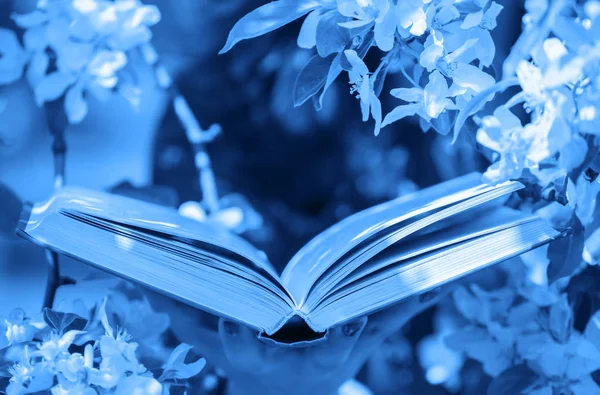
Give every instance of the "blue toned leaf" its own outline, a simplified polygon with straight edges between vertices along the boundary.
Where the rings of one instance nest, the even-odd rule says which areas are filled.
[[[320,91],[319,90],[325,86],[330,67],[336,55],[331,55],[325,58],[323,58],[318,55],[314,55],[302,69],[297,78],[294,87],[293,94],[294,106],[298,107]]]
[[[519,81],[515,78],[504,80],[498,82],[471,99],[458,113],[454,127],[453,143],[455,142],[462,128],[469,117],[477,112],[489,101],[493,98],[495,94],[504,91],[510,87],[518,85]]]
[[[202,357],[195,362],[188,364],[184,362],[186,357],[192,346],[182,343],[173,350],[167,361],[163,366],[164,371],[160,379],[161,381],[167,379],[187,379],[196,375],[203,369],[206,364],[206,360]]]
[[[456,351],[465,352],[471,343],[481,342],[489,338],[488,332],[484,328],[473,326],[465,326],[467,327],[460,328],[452,332],[444,337],[444,344],[451,349]]]
[[[550,308],[548,324],[550,331],[555,340],[562,343],[566,343],[569,340],[571,333],[573,321],[573,314],[572,309],[568,302],[566,294],[563,294],[559,302],[554,304]]]
[[[432,127],[440,134],[445,136],[449,133],[456,118],[456,111],[448,112],[450,111],[444,111],[439,115],[435,118],[434,118],[429,121]]]
[[[342,61],[346,62],[346,70],[350,70],[351,66],[341,51],[333,60],[329,69],[325,84],[317,100],[314,101],[314,107],[318,112],[322,107],[324,95],[331,85],[343,70]],[[360,58],[364,58],[372,44],[374,39],[373,31],[357,31],[352,30],[350,36],[359,37],[361,42],[356,51]]]
[[[350,30],[341,26],[338,24],[347,20],[347,18],[341,15],[336,11],[332,11],[323,15],[317,27],[316,42],[317,51],[321,57],[326,57],[331,54],[341,52],[346,46],[351,39]]]
[[[60,334],[66,333],[68,331],[74,330],[79,331],[83,329],[87,324],[87,320],[75,314],[69,313],[58,312],[48,308],[44,308],[43,313],[44,320],[49,327],[55,330]]]
[[[226,43],[219,53],[220,54],[227,53],[237,42],[247,39],[257,37],[277,29],[303,16],[321,5],[321,1],[311,0],[282,0],[271,2],[260,7],[251,12],[239,20],[234,26],[230,32]]]
[[[388,58],[384,58],[376,70],[373,75],[373,90],[376,96],[380,95],[382,91],[386,77],[388,73],[390,62]]]
[[[487,391],[487,395],[508,395],[521,394],[527,388],[535,384],[538,379],[537,374],[524,364],[522,364],[510,368],[504,371],[492,381]]]
[[[314,101],[314,108],[318,111],[322,108],[323,100],[325,94],[328,89],[335,80],[340,74],[342,71],[341,63],[342,53],[338,53],[333,60],[330,67],[327,75],[325,84],[322,91],[317,100]]]
[[[574,216],[570,224],[571,234],[549,244],[548,249],[547,256],[550,262],[547,269],[548,281],[551,282],[561,278],[573,275],[574,271],[579,267],[582,262],[582,256],[584,245],[584,230],[582,224],[576,216]]]

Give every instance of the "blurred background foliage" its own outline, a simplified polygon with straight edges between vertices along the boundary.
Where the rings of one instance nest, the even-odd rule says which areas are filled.
[[[429,185],[473,171],[484,171],[490,162],[478,151],[473,134],[463,133],[454,145],[450,137],[431,132],[423,133],[415,120],[405,119],[383,130],[379,136],[373,137],[372,126],[362,123],[355,99],[348,95],[346,78],[339,79],[326,94],[323,107],[318,113],[310,103],[295,108],[291,94],[297,74],[311,55],[295,45],[301,22],[293,23],[268,35],[240,43],[234,52],[216,56],[235,21],[264,2],[253,0],[150,0],[161,10],[162,20],[152,29],[154,46],[203,127],[219,122],[224,132],[206,147],[212,160],[219,194],[234,202],[246,201],[262,217],[263,225],[242,234],[265,252],[280,271],[294,252],[320,231],[356,211]],[[141,89],[139,104],[134,109],[118,94],[103,102],[91,98],[88,116],[79,124],[69,126],[66,134],[67,148],[66,176],[69,183],[100,189],[158,186],[169,187],[173,206],[202,199],[193,151],[164,92],[156,86],[153,71],[142,59],[129,58],[136,71],[135,79]],[[0,112],[0,182],[13,190],[17,197],[8,197],[2,202],[35,201],[48,196],[53,189],[51,140],[42,109],[38,108],[26,82],[20,81],[0,88],[0,97],[6,110]],[[435,316],[431,310],[413,320],[404,332],[388,340],[359,376],[378,394],[412,393],[447,394],[447,389],[430,385],[441,381],[434,371],[425,376],[414,350],[420,341],[441,327],[445,311],[456,321],[455,307],[442,305]],[[39,311],[44,293],[46,265],[43,251],[26,242],[10,237],[0,240],[0,315],[6,315],[15,305],[29,311]],[[520,32],[524,10],[521,2],[506,1],[493,35],[497,52],[494,68],[499,69]],[[462,394],[483,394],[490,381],[477,362],[469,361],[462,369]],[[25,13],[34,8],[36,0],[0,0],[0,26],[17,30],[10,16],[12,12]],[[88,270],[67,260],[64,269],[75,279],[87,276]],[[401,73],[391,73],[385,84],[397,86]],[[460,368],[464,362],[449,354],[446,360]],[[378,64],[377,54],[368,55],[366,64]],[[382,95],[383,108],[392,108],[388,95]],[[508,92],[494,99],[501,103],[514,92]],[[489,271],[480,281],[495,282]],[[446,382],[448,389],[457,389],[458,383]]]

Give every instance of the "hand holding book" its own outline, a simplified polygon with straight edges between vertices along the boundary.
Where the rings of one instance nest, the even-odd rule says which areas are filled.
[[[263,253],[241,238],[219,228],[179,216],[175,210],[136,200],[81,188],[62,188],[48,201],[25,207],[19,224],[18,233],[43,246],[140,284],[167,296],[163,300],[182,341],[197,345],[198,351],[214,364],[224,369],[239,387],[263,394],[286,393],[330,394],[358,371],[371,350],[429,304],[419,304],[419,295],[450,283],[476,271],[538,247],[564,235],[563,231],[554,229],[539,217],[502,206],[510,195],[525,187],[515,180],[495,185],[481,184],[481,174],[473,173],[379,205],[350,216],[318,235],[298,251],[279,276]]]
[[[216,317],[154,292],[148,291],[148,298],[155,309],[170,314],[173,329],[179,340],[192,345],[197,353],[225,372],[229,380],[227,395],[245,395],[249,393],[299,395],[335,395],[342,384],[355,376],[376,347],[380,346],[385,339],[397,331],[416,315],[437,302],[452,289],[452,285],[445,285],[431,293],[431,298],[412,297],[390,308],[329,329],[327,337],[324,341],[302,347],[289,347],[259,340],[255,330],[226,319]]]
[[[279,276],[263,253],[241,238],[215,226],[182,217],[174,210],[137,200],[79,188],[63,188],[46,202],[26,206],[19,224],[19,234],[47,248],[73,257],[101,269],[133,281],[200,309],[256,329],[265,338],[286,330],[291,324],[299,321],[313,333],[324,333],[327,329],[390,307],[399,302],[554,240],[563,234],[535,215],[502,207],[508,196],[524,187],[520,182],[511,181],[496,185],[481,184],[481,174],[473,173],[376,206],[353,215],[324,231],[298,251]]]

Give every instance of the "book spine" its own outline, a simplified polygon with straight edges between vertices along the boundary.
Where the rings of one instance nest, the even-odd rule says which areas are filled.
[[[33,204],[29,202],[25,202],[22,209],[19,220],[16,227],[16,234],[21,235],[25,233],[26,231],[27,226],[29,223],[32,211],[33,205]]]

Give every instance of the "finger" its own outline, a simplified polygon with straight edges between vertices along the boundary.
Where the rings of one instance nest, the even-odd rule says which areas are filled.
[[[444,296],[448,294],[453,287],[449,286],[442,286],[434,289],[423,294],[411,297],[395,305],[374,314],[369,317],[369,323],[362,338],[365,339],[373,338],[378,339],[384,339],[396,332],[415,316],[427,309],[438,303]]]
[[[361,317],[355,321],[336,327],[330,329],[327,341],[318,345],[309,351],[309,356],[312,360],[313,366],[317,371],[322,372],[332,371],[343,364],[347,361],[357,341],[360,337],[368,321],[367,317]]]
[[[171,328],[179,341],[187,343],[194,346],[195,351],[220,368],[226,369],[227,360],[221,346],[216,323],[218,318],[186,304],[174,300],[152,291],[147,291],[145,294],[155,311],[168,313],[171,321]]]
[[[257,374],[273,369],[277,364],[270,358],[265,358],[266,354],[273,354],[266,350],[268,346],[259,341],[255,330],[226,319],[220,319],[218,325],[219,336],[226,356],[232,368],[242,372]]]

